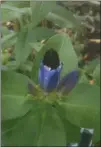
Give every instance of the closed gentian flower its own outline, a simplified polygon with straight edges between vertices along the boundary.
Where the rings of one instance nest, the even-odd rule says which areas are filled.
[[[45,54],[43,59],[40,64],[39,75],[39,81],[40,87],[46,91],[46,92],[50,92],[56,88],[58,84],[60,79],[60,75],[62,68],[63,64],[61,62],[60,64],[59,57],[56,51],[52,49],[51,49],[49,50],[45,53]]]
[[[60,62],[59,57],[56,51],[52,49],[51,49],[47,51],[44,56],[43,59],[40,64],[39,73],[38,78],[39,76],[39,83],[41,88],[45,90],[43,91],[49,92],[54,91],[52,90],[56,89],[56,91],[63,94],[67,94],[74,88],[78,81],[79,75],[79,71],[77,70],[75,70],[69,73],[60,80],[60,74],[62,70],[63,64]]]

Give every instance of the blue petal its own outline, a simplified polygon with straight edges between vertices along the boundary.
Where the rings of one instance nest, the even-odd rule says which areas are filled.
[[[58,88],[57,86],[57,91],[59,91],[64,94],[67,94],[74,88],[78,81],[79,77],[79,71],[74,70],[74,71],[71,72],[62,78],[62,79],[59,83]]]
[[[60,78],[60,73],[62,69],[62,63],[58,68],[51,70],[52,69],[44,65],[43,64],[41,61],[39,72],[39,81],[40,87],[44,89],[45,91],[49,92],[56,88],[59,82]]]

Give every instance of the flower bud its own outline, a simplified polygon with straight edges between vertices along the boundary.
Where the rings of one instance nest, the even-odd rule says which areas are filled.
[[[52,49],[51,49],[49,50],[45,53],[45,54],[43,59],[40,65],[39,74],[39,81],[40,87],[46,91],[46,92],[50,92],[56,88],[59,82],[60,78],[60,73],[62,69],[62,65],[63,66],[61,62],[60,64],[59,57],[56,51]]]
[[[63,94],[67,94],[74,88],[78,81],[79,77],[79,71],[75,70],[69,73],[65,76],[64,76],[60,82],[59,83],[58,88],[57,86],[57,91],[58,91]]]

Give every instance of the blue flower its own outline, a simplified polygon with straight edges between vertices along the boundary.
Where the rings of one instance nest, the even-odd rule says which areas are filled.
[[[63,66],[64,65],[60,62],[59,57],[56,51],[52,49],[48,50],[45,54],[43,59],[40,64],[39,73],[38,78],[39,76],[39,83],[41,88],[45,90],[43,91],[49,92],[53,91],[55,89],[60,92],[65,93],[63,94],[70,92],[75,86],[78,80],[79,76],[79,72],[76,70],[73,71],[68,74],[60,80],[60,76]]]
[[[39,79],[40,87],[46,91],[49,92],[56,88],[59,82],[60,78],[60,73],[62,69],[62,65],[63,67],[62,63],[55,69],[50,69],[52,68],[45,66],[47,65],[42,64],[44,63],[42,61],[40,66],[39,73]]]

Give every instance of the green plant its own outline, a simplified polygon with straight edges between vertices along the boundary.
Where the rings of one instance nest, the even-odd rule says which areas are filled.
[[[2,72],[2,141],[4,145],[35,146],[56,146],[64,146],[71,142],[79,142],[79,133],[80,127],[90,128],[94,128],[94,136],[93,141],[95,143],[100,140],[100,92],[99,81],[100,75],[98,75],[100,68],[97,62],[95,70],[90,72],[94,80],[94,84],[91,85],[85,75],[85,71],[78,68],[78,58],[72,44],[70,37],[66,33],[62,33],[58,34],[52,29],[48,29],[47,27],[39,26],[39,24],[44,18],[50,20],[61,27],[73,28],[78,29],[78,26],[80,26],[80,22],[75,18],[71,12],[57,5],[56,6],[56,2],[30,2],[30,8],[28,2],[28,7],[20,8],[6,4],[2,4],[3,21],[16,20],[20,26],[18,30],[13,32],[8,32],[7,36],[3,31],[2,46],[3,61],[6,57],[6,62],[4,67],[9,68]],[[56,92],[56,90],[46,95],[39,85],[38,78],[38,74],[40,67],[40,63],[44,56],[44,55],[51,47],[59,54],[60,60],[64,64],[61,76],[62,77],[74,70],[80,71],[80,74],[78,82],[72,91],[65,95],[62,93]],[[8,56],[5,57],[5,51],[7,56],[9,51],[8,49],[10,46],[13,50],[10,57]],[[35,56],[32,61],[29,56],[32,55],[33,47]],[[41,44],[42,39],[47,41],[43,44]],[[12,55],[14,57],[14,61],[11,60]],[[68,82],[74,82],[72,79]],[[6,15],[5,11],[9,12]],[[8,48],[6,53],[5,48]],[[69,15],[64,15],[67,13]]]

